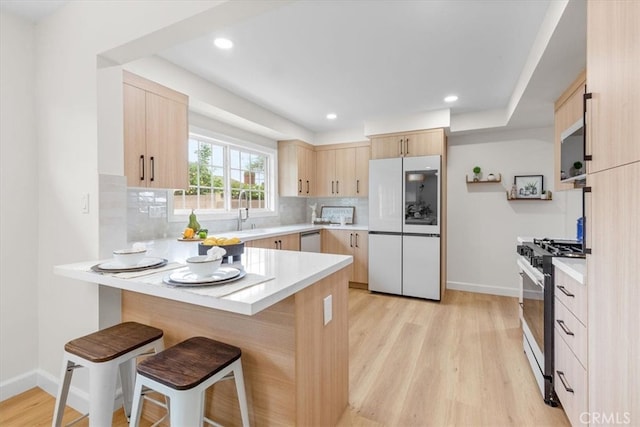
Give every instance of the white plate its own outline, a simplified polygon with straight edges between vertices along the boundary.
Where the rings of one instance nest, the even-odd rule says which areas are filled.
[[[232,279],[240,275],[241,271],[232,267],[219,267],[211,276],[199,276],[189,271],[178,271],[171,273],[168,277],[170,281],[181,284],[211,284]]]
[[[161,264],[165,262],[166,260],[162,258],[154,257],[146,257],[136,265],[126,266],[114,260],[99,264],[96,267],[101,270],[105,271],[116,270],[121,271],[128,270],[132,270],[143,269],[153,267]]]

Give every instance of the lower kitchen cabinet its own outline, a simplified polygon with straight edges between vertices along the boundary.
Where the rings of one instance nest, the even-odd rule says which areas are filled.
[[[300,237],[299,233],[293,233],[291,234],[283,235],[260,239],[252,240],[247,242],[246,246],[250,247],[272,249],[276,249],[296,251],[300,251]]]
[[[334,230],[328,229],[322,230],[322,252],[353,256],[353,263],[351,266],[350,283],[366,285],[368,282],[368,232],[359,230],[355,231],[338,229]],[[362,286],[355,285],[354,287],[366,288],[366,286]]]
[[[585,285],[574,279],[557,267],[555,267],[554,277],[555,287],[555,320],[554,341],[555,345],[554,362],[554,388],[568,418],[573,426],[589,424],[587,417],[580,415],[588,412],[587,348],[587,290]]]

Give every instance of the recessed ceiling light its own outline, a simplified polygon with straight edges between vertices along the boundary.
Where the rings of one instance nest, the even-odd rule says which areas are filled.
[[[216,38],[214,41],[215,46],[221,49],[230,49],[233,47],[233,43],[231,40],[224,38]]]
[[[330,120],[335,120],[337,117],[338,116],[334,113],[330,113],[326,115],[326,118]]]
[[[454,102],[458,100],[458,96],[454,95],[449,95],[444,98],[444,101],[448,103]]]

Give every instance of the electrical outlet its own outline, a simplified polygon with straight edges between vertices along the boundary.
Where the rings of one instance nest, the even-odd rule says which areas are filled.
[[[332,319],[332,295],[328,295],[330,296],[325,297],[323,301],[324,313],[324,325],[327,325]]]

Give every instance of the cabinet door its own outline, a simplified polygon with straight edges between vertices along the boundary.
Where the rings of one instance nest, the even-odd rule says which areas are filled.
[[[289,141],[280,141],[278,144],[278,181],[279,195],[285,197],[293,197],[302,195],[303,186],[302,179],[299,175],[301,167],[304,167],[300,160],[300,156],[303,152],[304,148],[294,144]]]
[[[314,150],[309,149],[305,149],[304,155],[305,161],[303,176],[305,177],[305,196],[316,196],[316,154]]]
[[[316,196],[323,197],[328,197],[335,196],[335,150],[321,150],[316,152]]]
[[[593,94],[587,105],[587,154],[593,155],[593,160],[587,163],[589,172],[601,171],[616,166],[640,160],[640,144],[637,139],[640,134],[640,79],[637,74],[640,67],[639,41],[640,37],[640,1],[588,1],[587,8],[587,91]]]
[[[638,219],[640,208],[640,193],[637,188],[640,181],[640,161],[635,163],[588,175],[588,184],[592,189],[587,216],[587,242],[592,252],[587,258],[589,411],[593,413],[630,413],[630,425],[640,425],[640,379],[637,357],[640,353],[640,310],[640,289],[638,282],[640,275],[640,229]]]
[[[353,271],[351,281],[361,283],[368,283],[368,233],[365,231],[355,231],[353,234],[355,235],[354,244],[354,258]]]
[[[405,157],[411,157],[433,155],[441,155],[444,147],[444,131],[441,129],[436,129],[405,136],[404,149],[403,153]]]
[[[355,174],[356,184],[355,195],[359,197],[368,197],[369,176],[370,147],[366,146],[366,147],[356,147],[355,166]]]
[[[274,237],[270,238],[267,238],[251,240],[246,243],[246,246],[251,247],[258,248],[273,249],[277,249],[278,245],[277,243],[278,237]]]
[[[401,157],[404,149],[402,146],[404,139],[400,136],[395,135],[389,136],[375,137],[371,138],[371,159],[380,159]]]
[[[286,250],[296,251],[300,251],[300,237],[299,233],[292,233],[294,234],[289,234],[275,237],[279,244],[279,249]]]
[[[146,96],[146,129],[148,177],[148,186],[156,188],[184,189],[188,187],[188,161],[187,157],[188,145],[188,130],[187,105],[175,101],[147,91]]]
[[[335,192],[335,196],[346,197],[356,196],[356,173],[355,169],[356,155],[356,148],[348,148],[346,149],[342,149],[334,150],[335,162],[335,179],[336,183]]]
[[[146,156],[146,91],[127,84],[123,84],[123,109],[124,115],[123,119],[124,133],[124,172],[127,179],[127,186],[135,187],[146,186],[146,180],[148,176],[148,170],[146,170],[148,159]]]
[[[322,231],[322,253],[326,253],[346,255],[353,255],[353,237],[351,232],[344,230],[332,230],[326,229]],[[349,274],[350,280],[352,280],[353,272],[353,263],[349,267]]]

